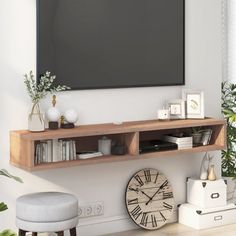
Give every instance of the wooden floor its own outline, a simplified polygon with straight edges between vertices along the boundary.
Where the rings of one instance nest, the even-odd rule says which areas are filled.
[[[225,226],[213,228],[212,229],[200,230],[195,230],[189,227],[175,223],[176,224],[170,224],[156,231],[135,230],[134,230],[106,235],[107,236],[236,236],[236,224],[232,225]]]

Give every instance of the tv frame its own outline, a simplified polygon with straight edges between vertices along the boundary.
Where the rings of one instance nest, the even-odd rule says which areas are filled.
[[[157,84],[129,85],[130,86],[124,85],[111,86],[93,87],[94,88],[88,87],[79,88],[81,87],[74,87],[69,90],[88,90],[107,89],[114,89],[129,88],[156,87],[165,87],[174,86],[184,86],[185,84],[185,14],[186,16],[185,8],[186,10],[185,4],[185,0],[183,0],[183,83],[165,84]],[[39,57],[40,59],[39,52],[39,27],[40,17],[40,13],[39,2],[42,0],[36,0],[36,71],[37,79],[39,79],[41,74],[40,74],[38,70],[39,66]]]

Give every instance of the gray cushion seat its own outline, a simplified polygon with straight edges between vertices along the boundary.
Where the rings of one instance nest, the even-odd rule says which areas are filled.
[[[33,232],[55,232],[67,230],[75,227],[78,223],[78,201],[76,197],[72,195],[67,193],[55,192],[39,192],[41,193],[36,193],[24,195],[18,198],[16,202],[16,224],[18,228],[26,231]]]

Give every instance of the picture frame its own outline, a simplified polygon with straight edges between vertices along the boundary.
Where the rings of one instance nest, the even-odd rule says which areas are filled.
[[[199,90],[182,89],[182,99],[186,101],[186,117],[189,118],[203,119],[205,118],[204,113],[204,95],[203,91]]]
[[[169,99],[167,106],[169,107],[170,115],[170,119],[184,119],[186,118],[186,114],[185,101],[182,99],[171,99],[170,101]]]

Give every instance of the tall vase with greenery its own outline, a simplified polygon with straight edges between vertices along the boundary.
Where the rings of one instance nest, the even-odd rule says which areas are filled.
[[[44,115],[41,111],[40,106],[40,101],[44,98],[49,94],[52,94],[56,92],[63,91],[70,88],[64,85],[53,86],[53,83],[56,78],[56,76],[51,74],[50,72],[47,72],[43,75],[42,75],[38,81],[35,78],[32,71],[30,71],[29,74],[25,74],[24,77],[24,82],[26,86],[27,91],[31,99],[32,103],[32,107],[29,116],[29,130],[32,131],[38,132],[40,131],[44,131]]]
[[[16,181],[21,182],[19,183],[23,183],[23,181],[18,177],[11,175],[7,170],[3,169],[0,170],[0,175],[3,176],[13,179]],[[5,230],[1,232],[0,231],[0,236],[16,236],[16,232],[15,234],[12,230],[6,229],[8,230]],[[0,212],[4,211],[8,209],[7,205],[3,202],[0,202]]]
[[[227,132],[226,149],[222,151],[222,176],[228,179],[228,200],[232,200],[235,201],[236,193],[236,137],[236,84],[233,84],[229,82],[223,82],[222,85],[222,112],[226,121],[227,128]]]

